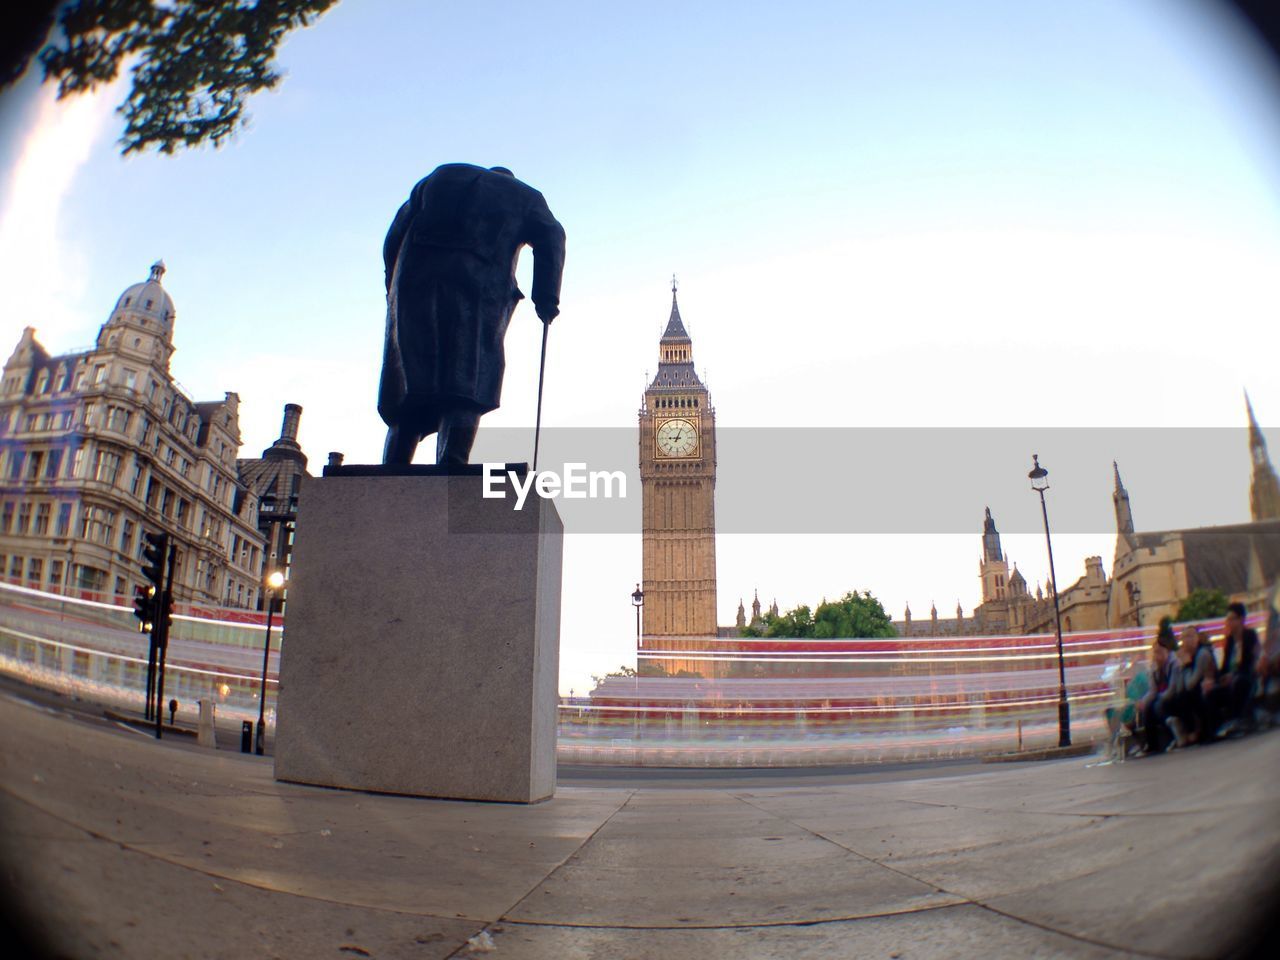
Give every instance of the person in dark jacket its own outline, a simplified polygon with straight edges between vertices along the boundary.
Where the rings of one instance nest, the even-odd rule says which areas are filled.
[[[1172,651],[1178,640],[1170,633],[1167,637],[1163,634],[1152,646],[1151,689],[1139,704],[1141,713],[1146,752],[1151,753],[1163,752],[1173,739],[1173,734],[1166,722],[1170,715],[1169,711],[1180,691],[1181,671]]]
[[[1180,747],[1195,742],[1203,742],[1212,738],[1214,730],[1205,690],[1212,686],[1217,673],[1217,666],[1211,646],[1203,643],[1196,627],[1190,624],[1182,629],[1176,654],[1182,676],[1178,691],[1170,706],[1168,724]]]
[[[547,325],[558,315],[566,235],[539,192],[500,167],[488,169],[468,164],[445,164],[419,182],[395,216],[384,243],[388,313],[377,411],[389,428],[382,461],[387,464],[409,464],[420,441],[435,432],[437,464],[467,464],[480,416],[498,407],[505,368],[504,337],[516,305],[523,297],[514,276],[520,250],[528,244],[534,253],[532,297],[537,315]]]
[[[1225,733],[1249,725],[1247,715],[1256,679],[1256,666],[1260,645],[1257,631],[1245,626],[1246,610],[1241,602],[1230,603],[1224,622],[1225,641],[1221,669],[1209,695],[1217,723],[1226,729],[1219,731]]]

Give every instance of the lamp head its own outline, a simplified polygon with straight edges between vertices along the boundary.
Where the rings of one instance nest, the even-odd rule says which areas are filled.
[[[1031,482],[1032,489],[1041,493],[1050,488],[1047,479],[1048,471],[1039,465],[1038,458],[1038,454],[1033,454],[1033,469],[1029,472],[1028,476]]]

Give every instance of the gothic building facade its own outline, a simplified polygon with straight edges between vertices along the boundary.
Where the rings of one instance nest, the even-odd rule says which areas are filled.
[[[639,462],[642,493],[643,631],[640,666],[653,672],[710,674],[710,662],[685,655],[709,652],[715,645],[707,641],[717,636],[715,525],[714,495],[716,476],[715,415],[708,390],[695,372],[691,339],[681,319],[673,280],[671,313],[659,343],[659,363],[656,375],[644,393],[639,414]]]
[[[1183,599],[1196,589],[1217,590],[1255,610],[1266,606],[1270,589],[1280,580],[1280,483],[1247,395],[1249,453],[1252,471],[1249,493],[1250,522],[1231,525],[1146,532],[1136,530],[1133,509],[1117,463],[1113,463],[1114,487],[1112,496],[1117,538],[1111,577],[1107,576],[1101,556],[1086,557],[1084,575],[1058,593],[1063,632],[1154,626],[1164,616],[1175,617]],[[909,606],[895,626],[902,637],[1051,633],[1056,629],[1050,582],[1032,592],[1015,564],[1011,573],[990,508],[984,518],[979,569],[983,600],[968,619],[958,604],[955,618],[939,618],[935,605],[928,619],[913,619]]]

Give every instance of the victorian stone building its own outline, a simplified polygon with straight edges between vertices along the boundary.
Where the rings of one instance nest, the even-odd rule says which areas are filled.
[[[168,532],[177,548],[175,598],[178,602],[251,608],[258,604],[266,541],[259,528],[258,499],[238,477],[236,455],[240,445],[237,393],[228,392],[220,399],[199,403],[186,396],[171,376],[175,309],[161,282],[166,268],[158,261],[145,281],[129,286],[116,301],[91,350],[53,355],[37,340],[34,328],[25,328],[0,377],[0,567],[7,582],[80,594],[125,604],[141,581],[142,530]]]
[[[299,404],[286,404],[279,438],[257,458],[237,459],[237,470],[240,479],[257,501],[258,528],[266,543],[265,567],[267,571],[280,570],[287,580],[292,558],[292,548],[299,493],[303,478],[311,475],[307,471],[307,459],[296,439],[302,410]]]

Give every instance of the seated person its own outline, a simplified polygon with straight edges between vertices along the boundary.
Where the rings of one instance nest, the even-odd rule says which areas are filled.
[[[1181,688],[1181,671],[1172,650],[1178,643],[1171,631],[1162,631],[1152,646],[1152,687],[1138,704],[1142,721],[1146,753],[1162,753],[1173,739],[1172,733],[1166,724],[1170,707]]]
[[[1124,678],[1123,692],[1124,700],[1121,705],[1107,707],[1105,713],[1110,735],[1109,747],[1111,756],[1116,759],[1124,759],[1120,752],[1123,748],[1123,737],[1137,735],[1141,716],[1138,705],[1152,688],[1150,664],[1146,662],[1127,664],[1117,673]]]
[[[1256,680],[1256,666],[1260,649],[1260,641],[1256,631],[1245,626],[1246,610],[1241,602],[1230,603],[1224,623],[1225,644],[1221,668],[1209,694],[1210,705],[1221,734],[1250,726],[1248,714]]]
[[[1189,625],[1181,630],[1176,656],[1181,674],[1179,688],[1169,707],[1168,725],[1179,747],[1211,739],[1214,732],[1206,690],[1212,686],[1217,673],[1217,666],[1211,645],[1202,643],[1197,627]]]
[[[1257,663],[1260,705],[1266,711],[1268,722],[1273,724],[1280,719],[1280,581],[1272,592],[1267,623],[1265,631],[1265,641]]]

